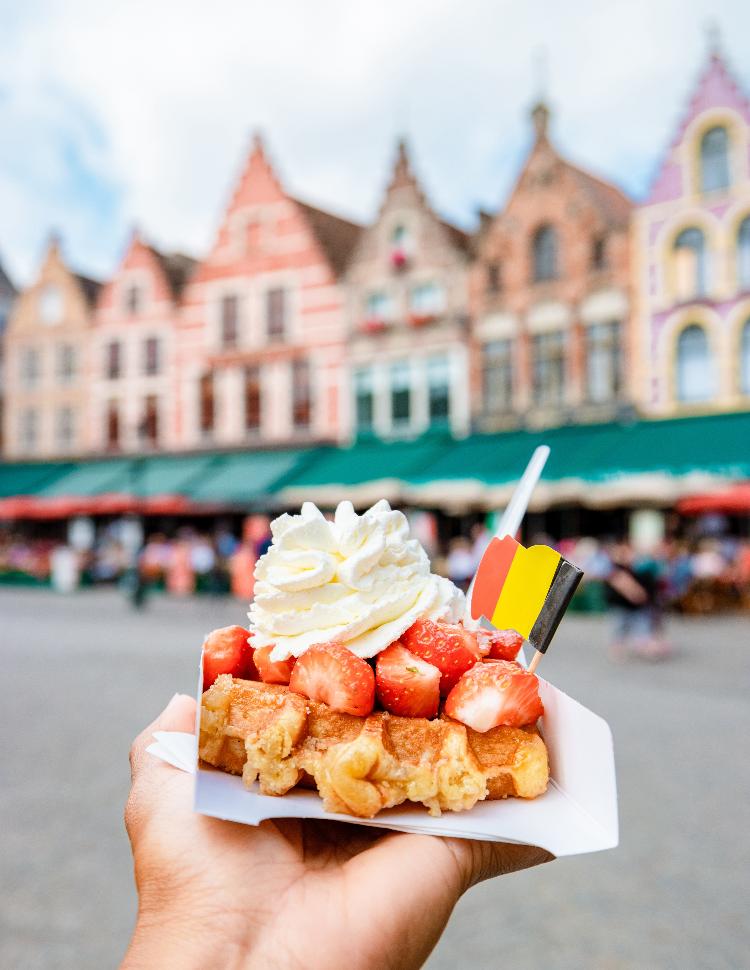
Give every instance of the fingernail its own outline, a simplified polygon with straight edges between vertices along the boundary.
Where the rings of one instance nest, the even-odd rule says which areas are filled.
[[[170,700],[163,712],[165,714],[170,711],[170,710],[175,704],[181,696],[177,691]]]

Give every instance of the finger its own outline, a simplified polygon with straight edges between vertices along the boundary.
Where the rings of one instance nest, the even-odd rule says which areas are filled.
[[[186,695],[175,694],[162,713],[134,739],[130,752],[131,778],[132,782],[144,771],[159,764],[157,759],[146,756],[146,749],[154,740],[153,735],[155,731],[181,731],[194,733],[195,723],[196,704],[195,699]]]
[[[443,839],[446,845],[454,855],[463,874],[463,883],[462,892],[484,880],[535,866],[555,859],[553,855],[540,847],[523,844],[455,839]]]

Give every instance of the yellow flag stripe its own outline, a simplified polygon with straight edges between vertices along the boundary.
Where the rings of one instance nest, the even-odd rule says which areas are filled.
[[[534,546],[528,549],[521,547],[517,550],[491,619],[492,624],[499,629],[513,629],[527,639],[541,610],[550,588],[561,556],[554,549],[544,546]]]

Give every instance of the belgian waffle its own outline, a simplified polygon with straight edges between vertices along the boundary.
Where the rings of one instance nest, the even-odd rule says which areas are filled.
[[[248,788],[257,780],[263,794],[282,795],[298,785],[317,788],[327,811],[369,818],[386,808],[408,801],[424,804],[432,815],[469,809],[480,800],[510,797],[535,798],[547,790],[548,766],[546,747],[536,728],[497,727],[481,734],[445,717],[433,720],[402,717],[378,711],[365,718],[336,712],[327,706],[290,691],[287,687],[242,680],[223,675],[203,694],[198,755],[204,763],[240,776]]]

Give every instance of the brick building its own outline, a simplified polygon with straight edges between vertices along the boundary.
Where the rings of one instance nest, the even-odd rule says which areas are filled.
[[[713,410],[747,409],[750,399],[750,103],[717,50],[712,50],[685,112],[663,159],[645,202],[637,209],[634,232],[640,349],[636,359],[636,375],[643,409],[652,414],[665,415]]]
[[[261,139],[257,136],[220,225],[215,244],[186,287],[179,327],[178,358],[180,385],[176,411],[177,437],[183,447],[296,444],[317,440],[335,440],[341,433],[342,365],[345,339],[344,298],[339,277],[361,227],[293,198],[283,186],[269,160]]]
[[[88,352],[94,309],[99,288],[99,283],[71,271],[63,257],[58,239],[52,237],[36,281],[19,295],[8,321],[5,334],[5,372],[6,404],[4,416],[5,455],[10,458],[64,456],[82,452],[86,449],[86,419],[89,396],[88,369]]]
[[[5,395],[3,354],[4,356],[4,341],[3,337],[12,306],[16,296],[16,289],[0,262],[0,456],[3,452],[3,432],[4,428],[3,415],[3,410]]]
[[[161,449],[174,450],[179,447],[178,429],[179,423],[175,408],[178,395],[178,379],[176,367],[176,338],[180,296],[196,261],[181,254],[164,255],[148,244],[135,231],[116,273],[100,290],[90,341],[90,411],[88,448],[96,453]]]
[[[612,418],[632,398],[628,378],[631,310],[628,237],[631,203],[619,189],[569,162],[558,153],[548,136],[549,109],[541,102],[533,108],[534,142],[505,207],[494,216],[483,215],[476,245],[476,257],[471,276],[471,307],[474,341],[472,380],[476,424],[485,431],[523,423],[540,425]]]
[[[347,266],[345,281],[349,338],[347,354],[348,425],[354,433],[373,432],[381,436],[414,435],[438,424],[461,436],[469,426],[468,379],[468,286],[469,236],[438,217],[429,204],[411,167],[405,143],[400,141],[394,168],[376,219],[362,234]]]

